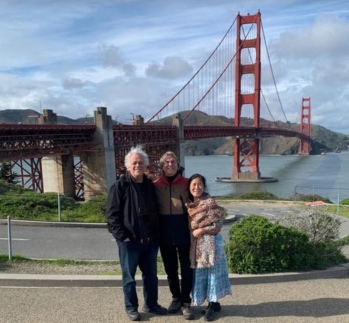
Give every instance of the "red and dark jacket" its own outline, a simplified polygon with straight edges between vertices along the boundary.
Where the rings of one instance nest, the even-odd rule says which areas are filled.
[[[187,202],[189,194],[188,189],[188,179],[183,176],[179,171],[176,177],[170,182],[164,173],[154,181],[159,208],[160,217],[160,233],[161,241],[173,245],[190,244],[190,234],[188,222],[188,215],[185,203]]]

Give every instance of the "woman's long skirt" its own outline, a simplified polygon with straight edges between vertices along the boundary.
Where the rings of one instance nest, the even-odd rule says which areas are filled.
[[[232,295],[231,285],[229,278],[226,254],[225,253],[223,239],[221,235],[217,234],[215,237],[215,266],[208,268],[196,268],[194,271],[194,284],[192,294],[193,301],[193,305],[198,306],[204,303],[205,301],[210,302],[216,302],[220,299],[227,295]]]

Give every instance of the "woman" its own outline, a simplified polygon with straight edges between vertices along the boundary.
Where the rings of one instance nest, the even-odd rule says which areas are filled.
[[[140,316],[138,309],[139,304],[137,295],[135,275],[138,266],[142,273],[144,302],[143,311],[159,315],[167,314],[167,310],[158,304],[158,289],[157,262],[159,230],[158,225],[158,210],[156,198],[155,188],[151,180],[146,177],[145,172],[149,163],[148,155],[143,151],[141,146],[137,146],[132,148],[125,157],[125,166],[128,172],[113,184],[109,191],[108,200],[106,213],[108,229],[115,239],[119,250],[119,258],[122,271],[123,286],[125,309],[128,316],[131,321],[140,321]]]
[[[225,209],[217,205],[216,201],[206,192],[206,181],[205,177],[199,174],[195,174],[190,177],[188,184],[189,186],[189,202],[185,203],[188,209],[192,243],[191,241],[190,255],[191,267],[194,268],[194,284],[192,293],[193,305],[200,306],[204,301],[208,301],[208,305],[205,311],[205,320],[210,321],[214,320],[215,313],[221,309],[219,299],[232,294],[230,284],[226,257],[224,249],[222,236],[219,233],[223,224]]]

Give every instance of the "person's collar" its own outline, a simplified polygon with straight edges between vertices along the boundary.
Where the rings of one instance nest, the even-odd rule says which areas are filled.
[[[177,171],[174,175],[170,176],[165,175],[169,182],[172,182],[177,176],[179,174],[178,169]]]

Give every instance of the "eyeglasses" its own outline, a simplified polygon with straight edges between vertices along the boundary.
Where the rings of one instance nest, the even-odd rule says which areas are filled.
[[[171,160],[163,162],[167,165],[171,164],[175,164],[173,165],[177,164],[177,161],[173,160]]]

